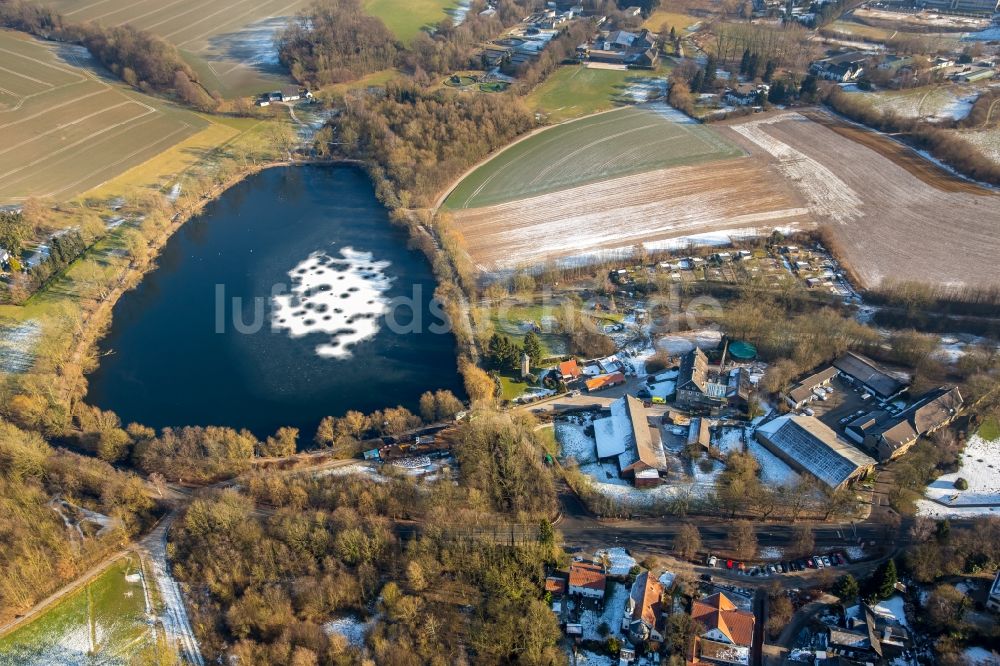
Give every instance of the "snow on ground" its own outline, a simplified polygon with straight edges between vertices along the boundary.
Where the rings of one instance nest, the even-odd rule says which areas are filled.
[[[654,384],[648,384],[647,387],[651,395],[655,397],[666,398],[675,393],[676,387],[676,383],[677,371],[669,371],[656,375]]]
[[[720,344],[722,337],[721,331],[714,329],[701,329],[663,337],[657,343],[657,347],[673,355],[684,354],[693,350],[696,346],[702,349],[713,349]]]
[[[963,41],[1000,41],[1000,26],[992,27],[978,32],[966,33],[962,36]]]
[[[629,595],[629,587],[625,584],[609,581],[603,611],[599,612],[593,609],[584,609],[580,615],[580,623],[583,627],[583,640],[604,640],[598,629],[602,623],[606,623],[610,630],[610,635],[621,637],[622,620],[624,616],[626,603]]]
[[[597,653],[586,650],[581,650],[576,653],[575,662],[578,666],[618,666],[619,660],[611,656]]]
[[[667,91],[667,82],[665,78],[658,78],[648,77],[634,80],[628,84],[625,91],[625,95],[635,102],[640,103],[665,96]]]
[[[980,647],[968,647],[963,652],[963,656],[967,666],[1000,666],[1000,653]]]
[[[346,616],[329,621],[322,626],[324,632],[329,636],[336,634],[344,637],[350,646],[363,647],[365,634],[369,627],[370,623],[361,621],[357,616]]]
[[[319,471],[315,473],[315,477],[319,478],[327,476],[332,476],[336,477],[345,476],[356,474],[362,474],[371,477],[372,480],[379,483],[385,482],[387,479],[377,471],[373,464],[359,462],[350,465],[335,467]]]
[[[751,438],[748,442],[748,450],[756,459],[760,466],[760,477],[765,484],[773,486],[794,486],[801,477],[792,468],[773,454],[757,441]]]
[[[960,507],[976,504],[996,506],[1000,510],[1000,440],[988,441],[977,435],[970,438],[960,458],[961,466],[957,472],[940,476],[925,489],[925,496],[947,507]],[[961,491],[954,487],[955,481],[959,478],[963,478],[970,484],[967,490]]]
[[[34,349],[41,336],[41,327],[35,320],[29,320],[12,326],[8,326],[0,323],[0,372],[12,374],[18,374],[26,372],[34,362],[35,356]]]
[[[743,451],[743,442],[744,428],[722,428],[722,432],[713,444],[725,454],[736,451]]]
[[[766,126],[783,122],[801,122],[804,118],[796,113],[785,113],[732,126],[731,128],[779,160],[779,169],[794,182],[813,213],[821,217],[828,217],[838,222],[845,223],[861,217],[861,199],[854,190],[823,165],[775,137],[766,130]]]
[[[587,436],[584,432],[586,426],[572,423],[556,422],[555,427],[556,438],[560,445],[562,459],[574,458],[578,464],[582,465],[596,461],[596,444],[593,438]]]
[[[873,612],[887,618],[894,618],[904,626],[908,626],[904,606],[904,600],[901,595],[897,594],[879,603],[872,608]]]
[[[603,560],[606,554],[608,562],[607,574],[613,576],[627,576],[630,572],[637,564],[636,560],[631,556],[627,552],[624,548],[618,547],[600,550],[595,553],[595,560]]]
[[[285,329],[293,339],[318,332],[329,336],[328,341],[317,345],[314,352],[322,358],[346,358],[351,356],[351,347],[376,335],[380,327],[378,319],[389,311],[389,301],[385,296],[394,279],[384,273],[391,263],[384,261],[374,261],[371,253],[360,252],[347,247],[340,249],[341,258],[335,258],[323,252],[315,252],[287,273],[291,279],[290,293],[274,296],[272,300],[271,326],[275,329]]]
[[[849,546],[844,549],[848,558],[852,561],[857,561],[863,559],[865,556],[863,546]]]
[[[768,547],[760,548],[759,554],[760,558],[766,560],[781,560],[784,556],[784,550],[778,547],[770,546]]]

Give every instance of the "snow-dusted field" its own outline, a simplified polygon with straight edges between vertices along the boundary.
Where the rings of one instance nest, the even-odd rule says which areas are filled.
[[[595,553],[595,560],[603,560],[606,556],[608,564],[607,573],[612,576],[619,576],[623,577],[628,575],[633,567],[637,565],[636,560],[626,552],[625,548],[617,547],[612,548],[600,550]]]
[[[347,616],[335,619],[323,624],[323,631],[328,635],[339,635],[344,637],[349,645],[357,647],[363,647],[365,634],[370,627],[370,622],[364,622],[354,616]]]
[[[970,505],[990,505],[1000,511],[1000,440],[988,441],[975,434],[968,441],[965,449],[961,456],[961,467],[957,472],[943,475],[930,484],[925,490],[925,496],[937,502],[922,500],[918,503],[919,514],[933,516],[948,515],[952,509],[966,507],[971,511]],[[962,491],[955,488],[955,481],[959,478],[965,478],[969,485],[968,490]],[[988,512],[991,506],[979,508],[983,512]]]
[[[350,358],[352,346],[376,335],[380,328],[379,318],[388,311],[388,300],[385,296],[393,281],[385,272],[391,263],[383,261],[375,261],[370,253],[358,252],[350,248],[341,248],[342,258],[334,258],[322,252],[315,252],[289,272],[292,283],[290,293],[272,297],[271,328],[287,331],[294,338],[316,333],[328,335],[330,340],[315,347],[317,355],[324,358]]]

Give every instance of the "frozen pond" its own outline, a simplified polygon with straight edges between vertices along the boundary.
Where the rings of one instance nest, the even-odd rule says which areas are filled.
[[[302,428],[302,441],[309,441],[320,418],[356,409],[365,413],[400,404],[415,410],[422,392],[442,388],[461,394],[452,334],[439,332],[440,311],[430,306],[436,284],[425,256],[407,247],[407,233],[391,225],[364,172],[351,168],[310,166],[269,169],[231,189],[173,236],[158,259],[158,267],[116,305],[111,330],[101,344],[101,365],[90,377],[89,403],[116,411],[125,423],[136,421],[150,426],[217,425],[248,428],[261,437],[284,425]]]

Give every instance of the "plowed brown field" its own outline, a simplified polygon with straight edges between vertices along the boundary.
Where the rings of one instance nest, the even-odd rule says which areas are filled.
[[[708,233],[767,231],[776,227],[828,225],[840,240],[847,259],[866,286],[873,287],[885,279],[922,281],[955,286],[1000,285],[1000,195],[956,178],[886,137],[859,129],[822,114],[820,123],[793,112],[779,112],[714,127],[748,151],[751,156],[701,165],[671,168],[594,183],[498,205],[454,212],[472,257],[483,270],[492,271],[630,247],[643,242],[649,247],[661,246],[673,239]]]
[[[778,171],[746,158],[708,164],[659,170],[599,182],[507,203],[454,212],[472,258],[484,270],[493,271],[540,263],[547,259],[583,256],[599,251],[626,250],[641,242],[652,245],[670,238],[713,231],[784,227],[807,221],[809,212],[784,184]]]
[[[868,287],[887,279],[920,281],[949,286],[990,286],[1000,284],[1000,197],[997,193],[956,178],[924,159],[917,170],[919,155],[885,137],[826,116],[822,125],[797,113],[785,113],[732,125],[727,129],[743,139],[743,144],[764,159],[771,158],[805,198],[816,223],[827,223],[844,246],[845,258]]]

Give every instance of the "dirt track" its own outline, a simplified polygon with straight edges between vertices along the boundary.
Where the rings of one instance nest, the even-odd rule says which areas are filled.
[[[847,260],[867,286],[875,286],[884,279],[924,281],[953,287],[1000,284],[997,260],[1000,255],[1000,195],[956,178],[881,135],[840,123],[828,116],[822,125],[796,113],[784,113],[729,126],[726,130],[756,154],[775,162],[807,200],[816,223],[828,223],[843,245]]]

